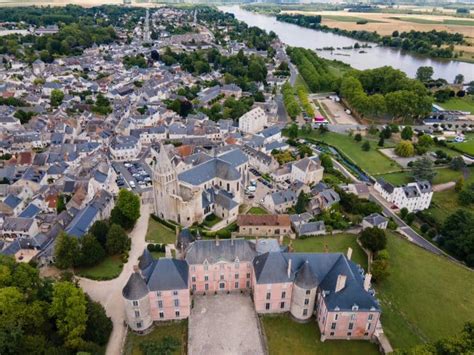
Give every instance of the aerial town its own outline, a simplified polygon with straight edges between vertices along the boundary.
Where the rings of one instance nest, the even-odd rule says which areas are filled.
[[[287,354],[291,353],[372,354],[466,354],[474,352],[474,281],[471,269],[474,265],[474,111],[467,106],[474,101],[473,65],[452,79],[433,79],[433,67],[419,66],[415,76],[389,66],[355,69],[345,62],[323,56],[327,49],[297,46],[283,41],[281,33],[244,23],[238,16],[262,16],[262,8],[216,7],[201,5],[163,6],[134,6],[128,1],[119,6],[5,7],[0,16],[0,313],[0,354]],[[307,27],[297,15],[281,20],[284,26]],[[462,106],[443,106],[441,91],[451,90],[446,99]]]

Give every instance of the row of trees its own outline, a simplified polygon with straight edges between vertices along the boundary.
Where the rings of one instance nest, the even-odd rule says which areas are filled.
[[[112,328],[112,323],[99,303],[94,302],[76,285],[69,281],[55,281],[40,278],[38,270],[26,263],[16,263],[12,257],[0,256],[0,268],[2,276],[0,280],[0,353],[5,354],[74,354],[79,352],[94,353],[101,353],[103,347],[108,341]]]
[[[290,57],[292,62],[295,63],[301,75],[312,92],[331,90],[335,90],[338,84],[335,77],[329,72],[327,64],[325,60],[318,57],[313,51],[298,47],[292,48],[288,46],[287,52]]]
[[[301,113],[301,109],[295,97],[295,93],[294,89],[289,82],[286,82],[286,83],[282,85],[281,91],[283,96],[283,100],[286,110],[288,114],[293,120]]]
[[[413,120],[424,117],[431,112],[432,97],[430,96],[428,91],[421,82],[408,78],[405,73],[390,67],[379,68],[361,71],[351,71],[343,77],[340,87],[340,94],[346,99],[353,109],[362,115],[376,118],[386,116],[397,118]]]

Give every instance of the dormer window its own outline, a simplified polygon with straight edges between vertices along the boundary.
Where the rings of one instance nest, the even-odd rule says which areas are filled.
[[[353,312],[354,311],[358,311],[359,308],[358,305],[354,304],[352,307]]]

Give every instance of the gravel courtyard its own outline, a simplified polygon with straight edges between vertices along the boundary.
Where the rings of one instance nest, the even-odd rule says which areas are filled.
[[[257,315],[254,310],[253,304],[249,296],[238,294],[219,294],[221,295],[198,296],[194,296],[194,307],[191,311],[189,322],[188,354],[193,355],[204,354],[208,355],[237,354],[259,355],[264,353],[262,342],[259,333]]]

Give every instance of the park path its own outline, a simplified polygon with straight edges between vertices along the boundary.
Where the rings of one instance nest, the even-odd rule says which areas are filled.
[[[79,278],[79,283],[81,287],[93,300],[101,303],[104,307],[108,316],[111,317],[113,324],[113,330],[107,345],[106,355],[117,355],[121,354],[125,336],[126,336],[126,328],[124,324],[125,318],[125,314],[122,293],[122,289],[133,271],[133,266],[138,264],[138,258],[141,256],[146,245],[145,239],[150,215],[149,205],[142,204],[140,212],[140,216],[134,228],[129,235],[131,239],[131,247],[128,260],[124,265],[121,273],[117,278],[107,281],[96,281],[83,278]]]
[[[435,192],[439,192],[443,191],[448,190],[454,187],[456,183],[454,181],[450,181],[445,183],[433,185],[432,189],[434,193]]]

